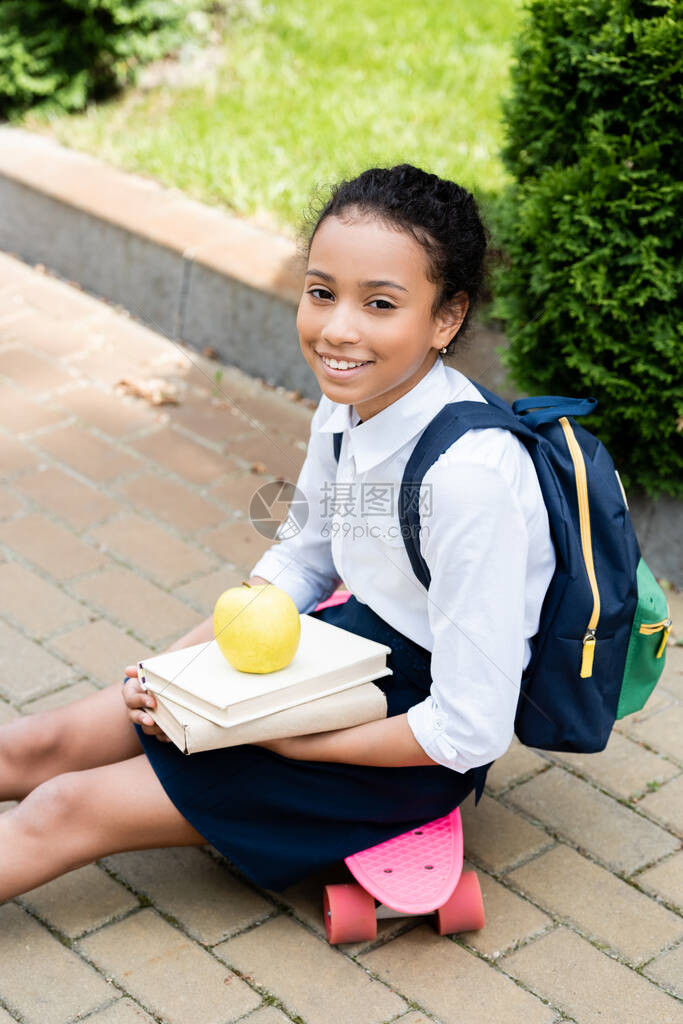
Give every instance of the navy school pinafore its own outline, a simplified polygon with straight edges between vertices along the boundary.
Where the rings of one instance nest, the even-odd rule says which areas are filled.
[[[185,755],[174,744],[161,742],[134,725],[146,754],[171,801],[200,834],[256,884],[279,892],[312,872],[341,861],[346,856],[442,816],[460,804],[473,789],[478,803],[490,763],[462,774],[441,765],[409,767],[381,767],[289,759],[264,748],[248,744]],[[316,617],[392,647],[386,662],[394,674],[375,681],[387,696],[387,717],[402,714],[429,694],[431,653],[398,632],[352,595],[345,603],[311,612]]]

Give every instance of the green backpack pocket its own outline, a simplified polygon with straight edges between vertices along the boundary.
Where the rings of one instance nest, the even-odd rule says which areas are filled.
[[[645,704],[662,673],[666,658],[666,646],[672,623],[666,596],[642,557],[637,568],[637,582],[638,600],[630,635],[616,717],[621,718],[642,708]]]

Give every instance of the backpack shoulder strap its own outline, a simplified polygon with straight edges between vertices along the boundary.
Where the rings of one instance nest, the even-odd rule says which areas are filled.
[[[431,576],[419,546],[420,522],[419,497],[421,483],[427,471],[450,446],[469,430],[496,427],[506,429],[514,433],[529,447],[534,447],[540,438],[517,419],[509,406],[496,396],[491,396],[497,399],[496,403],[487,404],[470,401],[453,402],[445,406],[427,426],[418,441],[408,461],[403,475],[399,496],[398,507],[401,530],[406,550],[414,572],[425,588],[429,587]],[[477,385],[485,398],[485,390]]]

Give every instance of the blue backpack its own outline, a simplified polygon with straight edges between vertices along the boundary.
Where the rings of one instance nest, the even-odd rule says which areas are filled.
[[[494,427],[510,430],[524,443],[534,463],[547,510],[557,566],[545,597],[529,663],[523,673],[514,731],[522,744],[543,749],[589,753],[603,750],[616,719],[642,708],[661,675],[671,623],[666,597],[641,556],[621,483],[605,445],[573,420],[594,410],[598,400],[545,396],[517,400],[512,406],[472,380],[487,402],[460,401],[447,404],[424,429],[406,466],[399,495],[399,518],[405,547],[414,572],[427,590],[431,577],[420,550],[419,503],[411,499],[430,466],[467,430]],[[338,462],[342,434],[333,434],[335,458]]]

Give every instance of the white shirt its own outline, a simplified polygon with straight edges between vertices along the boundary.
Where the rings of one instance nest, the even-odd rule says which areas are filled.
[[[538,630],[541,606],[556,563],[547,514],[532,459],[519,439],[500,427],[469,431],[449,447],[425,474],[420,491],[420,548],[432,578],[427,592],[414,574],[401,535],[397,509],[400,484],[405,466],[423,430],[445,404],[458,400],[486,401],[465,376],[439,359],[411,391],[363,423],[352,405],[336,404],[323,395],[313,417],[307,455],[297,483],[309,503],[309,518],[300,533],[272,546],[250,571],[287,591],[304,614],[330,595],[342,579],[354,596],[397,630],[432,653],[430,696],[408,710],[408,723],[418,743],[433,760],[462,773],[503,755],[512,738],[521,677],[531,653],[530,640]],[[334,459],[332,433],[343,431],[339,464]]]

